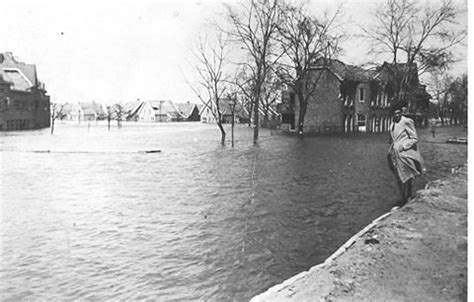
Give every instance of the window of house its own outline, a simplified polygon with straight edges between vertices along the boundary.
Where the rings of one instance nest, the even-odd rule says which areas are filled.
[[[359,100],[360,102],[364,102],[364,88],[359,88]]]

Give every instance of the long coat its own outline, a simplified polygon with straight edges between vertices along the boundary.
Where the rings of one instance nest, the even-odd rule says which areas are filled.
[[[423,160],[418,149],[418,139],[413,120],[409,118],[402,116],[398,123],[391,122],[390,129],[391,142],[389,148],[393,165],[394,171],[401,182],[404,183],[413,178],[422,174],[423,170]]]

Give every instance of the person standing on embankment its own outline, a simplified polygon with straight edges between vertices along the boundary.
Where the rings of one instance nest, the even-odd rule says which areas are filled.
[[[423,170],[423,160],[417,146],[418,138],[413,120],[402,115],[402,107],[394,107],[393,123],[390,126],[390,136],[388,160],[390,169],[393,171],[397,179],[397,182],[400,193],[400,198],[395,205],[401,207],[407,203],[412,193],[412,183],[414,178],[422,174]]]

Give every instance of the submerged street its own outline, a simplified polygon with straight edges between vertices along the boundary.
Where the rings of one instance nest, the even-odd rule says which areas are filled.
[[[387,133],[305,137],[301,139],[261,130],[259,145],[252,145],[252,128],[237,126],[235,148],[219,146],[219,133],[216,126],[198,123],[128,124],[108,132],[106,125],[59,124],[52,136],[49,129],[19,132],[3,132],[0,145],[2,173],[2,265],[0,269],[0,292],[2,301],[54,299],[81,300],[131,299],[240,301],[245,300],[322,261],[362,227],[391,208],[397,197],[396,182],[386,163]],[[427,173],[415,182],[415,191],[423,187],[426,182],[446,175],[453,166],[464,164],[467,159],[467,146],[442,143],[454,133],[463,133],[462,128],[438,128],[437,138],[433,139],[428,129],[419,129],[420,149],[426,163]],[[139,153],[146,150],[161,150],[161,153]]]

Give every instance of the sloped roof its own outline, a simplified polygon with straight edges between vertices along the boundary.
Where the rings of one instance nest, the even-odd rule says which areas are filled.
[[[314,62],[314,69],[326,68],[333,72],[340,80],[350,80],[360,82],[365,82],[373,80],[377,72],[374,70],[370,70],[362,68],[358,66],[346,64],[338,60],[332,59],[328,59],[320,58]]]
[[[196,109],[196,104],[187,102],[188,103],[174,103],[175,106],[178,111],[184,118],[188,118],[192,113],[194,109],[195,107]]]
[[[200,115],[202,112],[206,107],[206,105],[202,104],[198,104],[196,105],[197,107]]]
[[[345,75],[344,76],[345,79],[361,82],[365,82],[373,80],[376,73],[374,70],[368,70],[361,68],[357,66],[349,65],[345,65],[347,66]]]
[[[6,81],[12,82],[14,89],[21,90],[26,90],[39,84],[37,77],[36,66],[33,64],[27,64],[19,61],[14,57],[12,53],[8,52],[4,53],[0,53],[0,72]],[[6,73],[10,73],[10,76],[6,75]]]
[[[33,86],[31,82],[29,80],[19,69],[15,68],[3,68],[3,72],[2,75],[5,80],[6,81],[12,84],[12,88],[16,90],[26,91]]]
[[[171,112],[177,112],[177,110],[171,100],[151,100],[151,101],[147,101],[151,107],[152,107],[155,112],[155,114],[167,114]]]
[[[130,116],[136,114],[141,107],[144,103],[143,101],[137,100],[138,101],[129,102],[125,103],[123,107],[124,111],[125,112]]]
[[[377,68],[377,72],[375,76],[373,77],[381,81],[387,81],[396,74],[402,74],[407,73],[411,71],[416,78],[418,78],[418,71],[417,66],[416,64],[412,65],[413,69],[410,69],[408,64],[406,63],[392,63],[384,62],[382,65]]]

